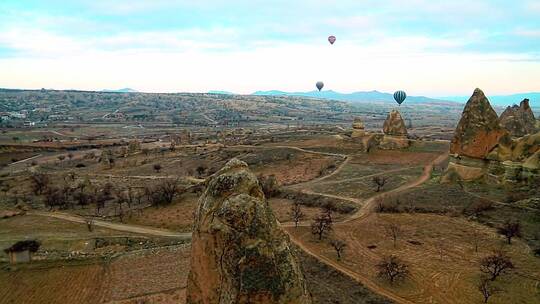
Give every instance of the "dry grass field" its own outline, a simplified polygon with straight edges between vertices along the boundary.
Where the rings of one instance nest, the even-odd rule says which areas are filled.
[[[98,227],[94,227],[93,231],[89,232],[85,224],[71,222],[42,216],[32,215],[23,215],[0,220],[0,248],[7,248],[17,241],[27,239],[37,239],[42,243],[41,247],[41,251],[90,251],[94,249],[89,247],[89,240],[100,237],[118,237],[135,236],[132,234]],[[0,257],[7,257],[2,249]]]
[[[490,303],[538,303],[540,299],[540,261],[532,256],[530,248],[520,241],[516,241],[510,246],[504,245],[504,241],[494,230],[459,217],[452,217],[424,214],[374,214],[366,219],[335,225],[333,236],[346,242],[347,246],[343,260],[335,263],[351,271],[363,280],[373,283],[377,289],[393,294],[405,303],[481,303],[481,295],[475,286],[480,276],[479,259],[494,250],[501,248],[509,254],[516,267],[512,272],[499,278],[496,282],[504,292],[494,295]],[[396,255],[401,258],[409,265],[410,275],[401,283],[392,285],[378,277],[375,266],[384,255]],[[336,261],[335,250],[326,242],[316,241],[307,228],[287,228],[292,236],[310,250],[331,260]],[[402,228],[395,249],[392,240],[383,227],[389,223],[395,223]],[[479,253],[474,252],[474,240],[479,242]]]
[[[18,266],[16,269],[6,270],[4,266],[0,271],[0,303],[5,304],[21,303],[30,304],[53,303],[71,303],[92,304],[100,301],[103,289],[108,287],[104,284],[105,274],[102,265],[96,263],[64,262],[41,262],[28,265]]]
[[[195,194],[189,193],[182,196],[182,197],[170,205],[161,207],[151,207],[145,208],[140,212],[135,212],[130,216],[126,217],[124,222],[130,224],[149,226],[153,227],[182,232],[186,232],[191,231],[193,220],[193,215],[196,209],[198,197]]]

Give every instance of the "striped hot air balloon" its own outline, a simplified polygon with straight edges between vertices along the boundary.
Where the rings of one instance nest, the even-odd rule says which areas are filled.
[[[393,96],[395,100],[400,106],[406,98],[407,96],[405,92],[401,90],[399,90],[395,92]]]
[[[336,40],[336,37],[332,35],[328,37],[328,41],[331,42],[329,43],[333,45]]]
[[[318,81],[316,84],[317,89],[320,91],[322,91],[320,90],[324,87],[324,83],[322,81]]]

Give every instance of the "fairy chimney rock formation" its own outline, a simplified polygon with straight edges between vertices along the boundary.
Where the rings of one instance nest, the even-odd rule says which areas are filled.
[[[247,164],[237,159],[233,159],[208,179],[206,190],[199,200],[192,239],[191,266],[187,288],[187,303],[191,304],[276,303],[307,304],[311,303],[299,262],[292,251],[289,238],[280,227],[264,196],[257,178],[248,168]]]
[[[358,130],[364,130],[365,128],[364,124],[360,117],[355,117],[352,125],[353,129]]]
[[[466,104],[452,140],[450,148],[450,153],[479,159],[484,159],[487,155],[498,143],[501,138],[508,134],[500,125],[498,117],[482,90],[477,88]]]
[[[396,110],[392,110],[388,115],[383,125],[383,131],[385,135],[396,136],[406,136],[407,134],[407,130],[405,126],[405,124],[400,113]]]
[[[365,135],[365,127],[360,117],[355,117],[355,118],[352,125],[353,130],[352,135],[351,137],[355,138],[356,137],[361,137]]]
[[[517,137],[521,137],[525,135],[534,133],[536,129],[536,121],[532,110],[529,105],[529,99],[524,99],[519,106],[515,105],[511,107],[507,107],[500,117],[500,122],[502,127],[506,129],[512,136]]]

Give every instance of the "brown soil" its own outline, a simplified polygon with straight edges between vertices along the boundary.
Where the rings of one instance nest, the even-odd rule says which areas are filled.
[[[345,241],[348,245],[342,262],[335,262],[335,251],[325,242],[315,241],[307,227],[302,227],[297,229],[287,228],[296,243],[317,255],[326,262],[357,279],[379,294],[385,294],[398,303],[472,303],[480,301],[480,294],[476,289],[475,280],[479,279],[478,260],[503,244],[502,240],[493,230],[460,218],[453,218],[435,215],[417,214],[382,215],[374,214],[361,220],[335,225],[334,236]],[[490,303],[536,303],[540,300],[536,287],[540,278],[540,262],[531,256],[529,248],[520,241],[509,247],[504,247],[513,258],[517,271],[501,278],[500,283],[506,292],[493,297]],[[401,284],[391,285],[377,277],[375,265],[384,255],[396,254],[410,265],[411,275]],[[384,229],[384,225],[390,222],[397,223],[404,231],[398,240],[396,248]],[[471,233],[478,230],[480,245],[478,255],[474,252]],[[440,252],[442,246],[442,259]]]

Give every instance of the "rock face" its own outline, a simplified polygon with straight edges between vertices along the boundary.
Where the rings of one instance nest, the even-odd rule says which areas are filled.
[[[380,141],[379,144],[378,148],[384,150],[391,150],[402,149],[406,148],[410,146],[410,141],[407,137],[403,136],[396,136],[384,135]]]
[[[365,128],[364,124],[360,117],[355,117],[352,125],[353,129],[358,130],[364,130]]]
[[[501,127],[499,119],[481,90],[476,89],[473,95],[466,105],[452,141],[450,162],[442,181],[465,180],[482,180],[492,183],[501,183],[506,185],[523,184],[532,185],[540,180],[540,132],[533,134],[529,134],[516,138],[512,138],[509,133],[520,134],[515,132],[527,132],[533,123],[534,116],[529,111],[528,101],[521,102],[520,108],[516,106],[505,110],[507,126],[511,126],[509,131]]]
[[[194,304],[275,303],[310,304],[311,300],[306,288],[304,277],[297,259],[292,252],[288,236],[282,231],[267,202],[255,175],[249,171],[246,163],[233,158],[222,169],[209,178],[206,190],[199,200],[192,240],[191,269],[188,280],[187,293],[187,303]]]
[[[463,111],[462,116],[455,131],[453,140],[451,141],[450,153],[475,158],[485,158],[490,151],[498,144],[500,138],[508,133],[500,126],[498,116],[491,106],[486,96],[481,90],[477,88],[467,103]]]
[[[353,131],[351,135],[352,138],[355,138],[365,136],[365,127],[360,117],[355,117],[355,118],[352,125],[353,129]]]
[[[519,106],[515,105],[511,107],[507,107],[500,117],[500,122],[502,127],[506,129],[512,136],[516,137],[520,137],[529,134],[534,133],[536,129],[536,121],[532,110],[529,105],[529,99],[524,99]]]
[[[407,130],[405,126],[405,124],[400,113],[396,110],[392,110],[388,115],[383,125],[383,130],[384,134],[394,136],[406,136],[407,134]]]

